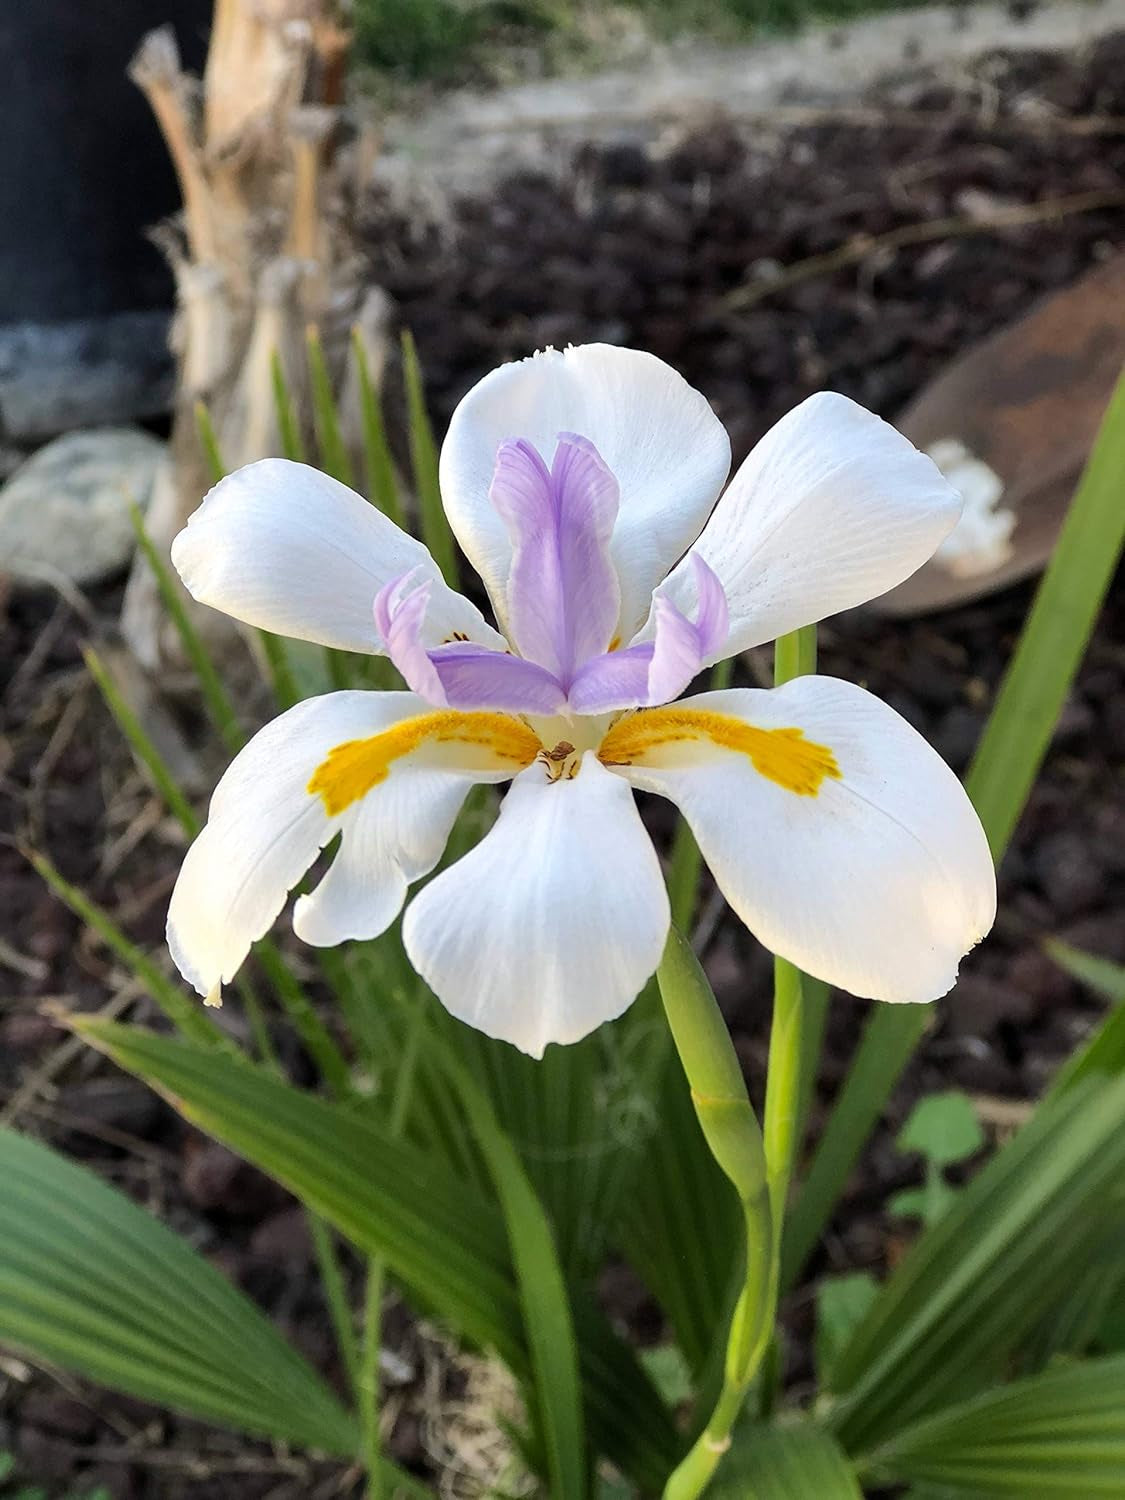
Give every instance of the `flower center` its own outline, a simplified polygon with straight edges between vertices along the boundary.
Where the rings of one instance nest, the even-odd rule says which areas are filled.
[[[535,759],[545,767],[549,780],[552,784],[561,780],[573,780],[578,773],[581,762],[581,755],[569,741],[561,740],[551,749],[542,749]]]

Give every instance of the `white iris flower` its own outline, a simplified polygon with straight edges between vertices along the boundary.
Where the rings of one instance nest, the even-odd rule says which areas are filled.
[[[324,846],[342,834],[329,872],[294,907],[296,934],[316,946],[377,936],[398,916],[410,886],[436,867],[462,803],[473,784],[512,781],[495,825],[473,850],[429,882],[406,909],[403,932],[409,959],[453,1015],[538,1057],[549,1042],[572,1043],[626,1009],[658,965],[669,927],[669,904],[657,856],[635,806],[634,788],[667,796],[682,810],[729,905],[767,947],[852,994],[891,1001],[928,1002],[952,987],[960,960],[994,921],[996,883],[986,838],[959,781],[920,736],[882,702],[846,681],[808,675],[772,691],[741,688],[678,699],[701,668],[886,592],[926,562],[959,519],[960,499],[932,462],[884,422],[840,395],[818,394],[791,411],[763,439],[728,484],[729,440],[705,399],[664,363],[642,352],[598,345],[548,351],[491,372],[457,407],[441,453],[441,493],[452,530],[489,592],[497,627],[445,583],[426,549],[348,488],[308,467],[276,459],[254,463],[218,483],[172,546],[173,561],[193,597],[255,627],[345,650],[390,655],[411,691],[339,691],[300,703],[258,733],[223,776],[172,894],[167,940],[180,971],[206,997],[230,980]]]

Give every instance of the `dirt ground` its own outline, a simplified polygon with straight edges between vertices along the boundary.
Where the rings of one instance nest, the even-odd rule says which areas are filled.
[[[644,147],[583,145],[563,180],[522,174],[424,224],[383,201],[369,204],[370,273],[390,289],[417,338],[439,427],[467,386],[497,363],[547,343],[604,339],[646,347],[674,364],[715,403],[740,457],[773,420],[811,391],[830,386],[891,417],[949,358],[1122,245],[1125,213],[1112,207],[1000,233],[984,227],[990,208],[1125,186],[1125,36],[1078,58],[989,56],[951,82],[903,78],[875,93],[865,114],[843,111],[792,127],[739,132],[720,119],[692,137]],[[0,602],[0,1118],[41,1134],[164,1215],[261,1302],[309,1357],[338,1380],[302,1224],[282,1192],[189,1129],[140,1085],[66,1045],[37,1007],[49,996],[81,1010],[131,1000],[121,971],[40,885],[17,851],[17,838],[39,845],[141,940],[156,948],[181,846],[124,751],[83,672],[79,642],[109,637],[120,598],[117,583],[82,598],[10,594]],[[1115,588],[1001,876],[997,930],[968,961],[838,1211],[815,1270],[883,1265],[899,1251],[904,1230],[882,1208],[889,1192],[917,1179],[917,1166],[893,1151],[893,1130],[920,1092],[959,1086],[996,1122],[1015,1117],[1098,1018],[1099,1004],[1056,970],[1037,945],[1047,933],[1125,962],[1125,597]],[[11,1358],[0,1361],[0,1448],[17,1454],[20,1475],[59,1495],[104,1484],[113,1500],[274,1500],[356,1494],[356,1476],[212,1431],[70,1379],[50,1380]],[[863,682],[918,726],[957,770],[964,770],[1031,596],[1026,586],[942,616],[892,624],[857,611],[822,628],[822,670]],[[754,1082],[761,1083],[769,1012],[769,960],[737,923],[705,896],[706,962]],[[735,289],[865,235],[953,215],[973,221],[968,230],[777,288],[740,311],[724,300]],[[443,1358],[402,1316],[388,1341],[404,1358],[394,1449],[403,1462],[428,1470],[425,1406]],[[821,1080],[821,1101],[830,1099],[864,1019],[865,1005],[840,997],[833,1006]],[[810,1304],[794,1301],[795,1379],[804,1375]],[[739,669],[753,682],[766,660],[748,660]]]

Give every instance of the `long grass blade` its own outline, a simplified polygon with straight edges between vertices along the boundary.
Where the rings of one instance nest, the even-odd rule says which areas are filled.
[[[1056,939],[1048,939],[1043,944],[1045,951],[1070,977],[1087,986],[1115,1006],[1125,1004],[1125,966],[1099,955],[1083,951]]]
[[[65,880],[50,860],[40,853],[27,851],[27,857],[40,876],[69,909],[94,931],[144,985],[150,996],[167,1018],[184,1037],[199,1044],[237,1056],[237,1048],[198,1003],[186,997],[177,985],[166,977],[148,957],[130,941],[109,915],[92,901],[77,887]]]
[[[275,701],[279,709],[286,710],[300,700],[301,694],[292,666],[286,644],[282,638],[264,630],[259,630],[257,634],[261,647]]]
[[[272,354],[270,364],[272,393],[280,443],[283,457],[295,462],[306,462],[306,455],[288,383],[279,353],[275,350]]]
[[[137,717],[121,693],[105,665],[91,646],[83,649],[84,661],[114,719],[169,810],[191,836],[198,831],[199,823],[192,806]]]
[[[366,474],[369,498],[400,528],[405,525],[400,488],[388,442],[380,398],[371,375],[365,347],[359,329],[352,330],[351,348],[358,379]]]
[[[217,483],[226,474],[226,467],[223,461],[219,443],[208,406],[200,399],[195,403],[194,412],[197,432],[210,475],[213,483]]]
[[[351,1089],[351,1070],[339,1046],[318,1014],[303,987],[276,946],[270,940],[260,940],[254,951],[304,1046],[331,1090],[338,1095],[346,1095]]]
[[[446,582],[454,589],[458,586],[457,556],[452,533],[441,502],[438,466],[438,453],[426,407],[422,373],[413,336],[405,330],[402,336],[403,367],[408,407],[410,447],[415,488],[419,507],[422,538],[438,565]]]
[[[139,547],[154,575],[162,601],[177,631],[185,653],[199,682],[208,714],[227,748],[232,751],[240,749],[245,742],[245,735],[240,726],[234,708],[211,657],[190,618],[168,564],[160,556],[147,532],[139,509],[132,505],[130,513]]]
[[[587,1460],[576,1342],[568,1293],[547,1218],[510,1141],[500,1127],[484,1093],[452,1057],[447,1062],[480,1148],[489,1166],[505,1220],[518,1284],[540,1426],[545,1444],[551,1493],[580,1500],[587,1494]]]
[[[1052,1082],[1048,1097],[1055,1097],[1083,1079],[1097,1074],[1116,1075],[1125,1071],[1125,967],[1097,955],[1083,952],[1051,939],[1044,946],[1053,959],[1069,974],[1111,1002],[1114,1008],[1088,1042],[1069,1057],[1060,1068]]]
[[[118,690],[107,669],[90,647],[84,651],[85,661],[118,725],[136,756],[147,769],[155,787],[189,839],[194,838],[203,825],[155,744]],[[267,1023],[257,994],[248,976],[244,972],[236,979],[236,989],[245,1008],[257,1052],[267,1062],[276,1067],[277,1061]],[[151,986],[151,973],[159,973],[133,944],[117,949],[145,984]],[[192,1010],[199,1012],[197,1001],[185,1000],[175,983],[166,981],[164,1010],[172,1018],[168,1005],[174,997],[175,1015],[187,1017]],[[138,968],[141,961],[149,967]],[[184,1035],[195,1035],[190,1029]]]
[[[313,408],[319,448],[320,466],[330,476],[351,487],[355,484],[351,461],[341,431],[337,406],[333,392],[319,331],[311,325],[306,331],[306,344]]]

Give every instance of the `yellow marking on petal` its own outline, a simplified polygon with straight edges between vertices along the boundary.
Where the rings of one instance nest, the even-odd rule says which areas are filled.
[[[667,766],[690,763],[682,751],[698,743],[746,755],[758,773],[798,796],[817,796],[825,779],[841,779],[841,771],[831,748],[805,739],[804,731],[796,727],[761,729],[733,716],[705,710],[673,706],[633,712],[622,717],[609,729],[597,754],[604,764]]]
[[[531,764],[542,747],[539,738],[522,721],[510,715],[495,712],[443,710],[421,715],[401,722],[372,736],[351,740],[335,746],[317,768],[307,786],[308,793],[321,798],[328,816],[337,816],[387,778],[394,761],[420,751],[428,752],[426,763],[464,771],[522,769]]]

